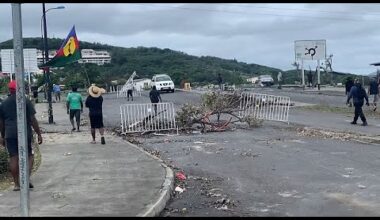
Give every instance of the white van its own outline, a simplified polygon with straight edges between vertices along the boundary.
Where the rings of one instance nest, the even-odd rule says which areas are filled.
[[[151,87],[156,86],[156,88],[158,91],[162,91],[173,92],[175,91],[174,87],[174,83],[168,75],[164,74],[157,74],[152,77],[151,86]]]

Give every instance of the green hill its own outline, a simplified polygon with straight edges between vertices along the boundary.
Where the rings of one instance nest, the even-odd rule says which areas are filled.
[[[256,64],[249,64],[235,60],[231,60],[208,56],[203,56],[199,57],[186,54],[182,52],[166,49],[140,47],[134,48],[128,48],[118,47],[97,43],[92,43],[80,41],[80,48],[85,49],[106,50],[110,52],[112,59],[111,63],[100,66],[93,64],[81,64],[75,63],[65,66],[64,69],[54,70],[54,74],[52,77],[53,82],[57,82],[61,79],[60,83],[69,84],[78,84],[85,86],[90,82],[105,86],[110,84],[112,80],[126,81],[133,71],[137,72],[138,78],[150,78],[155,74],[167,74],[171,76],[177,86],[184,81],[188,81],[194,84],[201,84],[216,83],[217,75],[220,72],[225,82],[232,84],[240,84],[245,83],[247,78],[264,74],[272,75],[276,82],[277,79],[277,73],[283,70]],[[42,42],[41,38],[24,38],[24,48],[35,48],[42,49]],[[284,71],[283,76],[286,84],[292,84],[296,81],[300,81],[295,70]],[[49,49],[58,49],[62,43],[63,39],[54,38],[48,40]],[[12,39],[4,42],[0,43],[0,49],[13,49],[13,44]],[[322,74],[322,84],[327,83],[327,77]],[[341,77],[334,77],[342,82]],[[338,76],[340,74],[334,74],[334,76]],[[42,84],[42,78],[39,83]]]

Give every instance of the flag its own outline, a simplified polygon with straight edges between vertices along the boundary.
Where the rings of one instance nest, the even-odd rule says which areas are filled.
[[[79,42],[76,35],[75,29],[75,25],[74,25],[71,30],[70,32],[64,41],[54,57],[46,63],[39,66],[40,69],[44,69],[48,67],[61,67],[65,65],[76,61],[80,59],[81,59],[81,54],[79,48]]]

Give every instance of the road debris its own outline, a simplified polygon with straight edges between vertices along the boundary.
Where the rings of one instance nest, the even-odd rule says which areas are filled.
[[[228,210],[228,206],[226,205],[222,205],[221,207],[217,207],[218,211],[219,210],[227,211]]]
[[[185,190],[178,186],[175,188],[175,192],[178,192],[180,194],[184,192]]]
[[[257,157],[261,155],[261,153],[255,154],[250,151],[252,150],[249,150],[249,151],[241,153],[240,155],[242,156],[249,157],[253,157],[251,158]]]
[[[301,198],[301,196],[298,196],[295,194],[299,193],[295,190],[292,190],[290,193],[289,191],[279,192],[278,195],[279,195],[286,198],[292,197],[295,198]]]
[[[62,155],[67,156],[69,156],[73,154],[69,152],[66,152]]]
[[[361,189],[365,189],[367,187],[365,186],[361,184],[360,184],[357,186]]]
[[[187,179],[186,178],[186,177],[183,172],[177,172],[176,174],[176,178],[182,181]]]
[[[60,192],[54,192],[52,195],[53,198],[56,199],[61,198],[65,198],[64,194]]]

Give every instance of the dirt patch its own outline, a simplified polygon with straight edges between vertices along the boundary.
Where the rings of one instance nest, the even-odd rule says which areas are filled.
[[[160,151],[151,147],[151,145],[173,142],[184,142],[199,143],[190,139],[182,140],[176,140],[169,137],[161,138],[157,140],[152,140],[147,144],[141,142],[141,136],[137,135],[123,135],[123,138],[128,141],[135,144],[147,152],[163,160],[164,163],[173,170],[175,178],[174,188],[171,193],[171,197],[166,206],[159,216],[162,217],[172,217],[219,216],[243,216],[239,206],[240,202],[234,198],[227,192],[223,189],[226,189],[224,178],[211,173],[207,173],[196,169],[191,169],[177,161],[168,158],[167,151]],[[256,157],[257,155],[248,153],[241,155],[247,157]],[[148,134],[143,137],[144,139],[157,136],[153,134]],[[176,177],[178,173],[183,173],[185,178]],[[219,149],[221,147],[213,146]],[[208,147],[213,147],[212,145]]]
[[[315,105],[311,106],[304,106],[296,107],[302,110],[311,111],[323,112],[336,113],[341,113],[351,117],[354,113],[354,107],[343,107],[324,105]],[[369,117],[380,117],[380,112],[377,108],[377,111],[373,111],[373,107],[368,107],[364,105],[363,107],[363,111],[366,116]]]
[[[346,131],[344,132],[333,131],[311,128],[305,127],[301,127],[303,128],[296,128],[297,134],[297,135],[301,136],[316,137],[326,139],[337,139],[343,141],[356,141],[361,143],[374,144],[380,144],[380,137],[374,136],[368,136],[360,134],[352,133]]]
[[[9,169],[8,172],[6,172],[0,175],[0,191],[3,191],[7,189],[13,185],[13,179],[11,175]],[[40,149],[39,151],[39,146],[35,143],[33,143],[34,157],[34,162],[32,170],[32,175],[37,171],[41,163],[41,158],[42,160]],[[2,166],[5,166],[7,169],[8,167],[9,159],[9,155],[6,159],[2,158],[1,161]],[[0,150],[3,151],[5,150],[6,155],[7,153],[5,148],[4,148]]]

